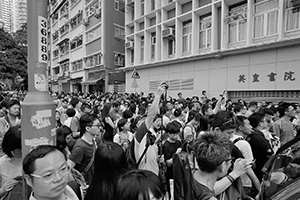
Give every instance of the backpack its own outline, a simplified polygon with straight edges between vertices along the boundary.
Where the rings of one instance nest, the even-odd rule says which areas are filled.
[[[299,136],[288,142],[278,149],[275,155],[270,158],[265,165],[262,170],[264,172],[263,183],[261,187],[260,200],[292,200],[300,198],[299,188],[300,180],[300,149],[299,142],[300,138]],[[279,176],[282,175],[282,178]]]
[[[190,162],[188,158],[188,153],[184,152],[181,152],[177,154],[174,154],[172,159],[173,159],[174,189],[174,200],[194,200],[194,195],[193,184],[194,186],[192,171],[190,166]]]
[[[19,176],[13,179],[19,182],[14,186],[14,188],[13,189],[6,193],[2,200],[12,200],[23,199],[23,177],[21,176]],[[31,191],[32,191],[30,187],[26,184],[25,180],[24,179],[25,187],[25,191],[26,199],[29,199],[30,197]]]
[[[181,141],[189,140],[190,141],[194,139],[195,135],[194,131],[193,133],[194,128],[191,126],[193,125],[187,124],[182,128],[182,132],[179,133],[179,138],[180,136]],[[184,131],[186,127],[190,127],[192,131],[192,138],[189,137],[185,139],[184,136]]]

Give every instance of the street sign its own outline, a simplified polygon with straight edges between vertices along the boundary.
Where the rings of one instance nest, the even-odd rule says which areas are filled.
[[[131,86],[133,88],[138,88],[139,87],[135,78]]]
[[[138,79],[140,79],[140,76],[137,70],[135,69],[134,69],[131,75],[131,78]]]

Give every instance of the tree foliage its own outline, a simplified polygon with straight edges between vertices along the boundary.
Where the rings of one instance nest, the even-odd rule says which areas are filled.
[[[0,80],[5,80],[9,79],[13,83],[11,89],[20,89],[21,86],[23,86],[23,89],[27,89],[27,82],[23,80],[27,80],[27,26],[25,23],[17,32],[12,35],[0,28],[0,52]]]

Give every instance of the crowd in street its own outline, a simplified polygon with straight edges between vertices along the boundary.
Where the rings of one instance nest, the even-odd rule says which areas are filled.
[[[204,90],[201,96],[184,97],[180,91],[176,97],[167,96],[168,85],[162,82],[154,93],[127,93],[83,94],[50,92],[56,107],[55,113],[56,125],[56,146],[41,145],[30,151],[22,160],[21,141],[21,123],[20,102],[25,96],[16,94],[0,94],[0,199],[5,199],[17,183],[16,178],[22,176],[30,188],[29,199],[88,200],[140,200],[163,199],[189,199],[188,195],[197,200],[217,200],[259,199],[263,183],[264,173],[262,169],[271,156],[282,146],[300,134],[300,107],[299,103],[258,101],[245,102],[242,98],[235,102],[227,98],[226,89],[217,97],[208,98]],[[188,190],[181,188],[188,174],[183,174],[183,179],[178,178],[181,171],[177,171],[179,163],[175,157],[179,155],[188,158],[189,171],[193,181]],[[282,184],[289,178],[285,174],[272,178],[275,183]]]

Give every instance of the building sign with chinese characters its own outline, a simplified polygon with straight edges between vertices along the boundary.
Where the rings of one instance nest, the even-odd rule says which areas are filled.
[[[248,66],[240,67],[228,68],[228,77],[227,75],[228,90],[266,90],[266,89],[270,90],[299,89],[300,79],[299,74],[300,76],[300,61],[298,66],[294,65],[296,64],[290,65],[287,63],[267,64],[260,66],[261,65],[249,67]]]

